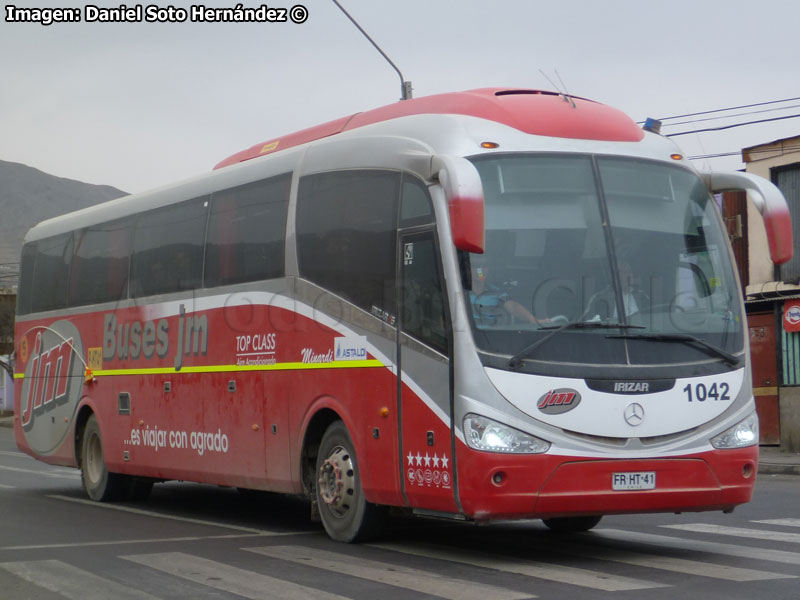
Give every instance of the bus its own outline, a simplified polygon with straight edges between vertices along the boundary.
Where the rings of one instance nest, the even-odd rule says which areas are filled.
[[[334,540],[353,542],[376,536],[389,512],[479,522],[501,519],[541,519],[554,531],[587,531],[607,514],[732,510],[752,497],[757,470],[758,435],[742,294],[715,192],[746,189],[763,216],[774,263],[791,258],[792,232],[786,201],[771,182],[745,173],[698,174],[670,139],[640,127],[620,111],[590,100],[537,90],[492,88],[422,97],[370,110],[253,146],[220,162],[211,172],[177,184],[115,200],[40,223],[29,231],[23,245],[16,321],[15,434],[19,449],[47,463],[80,468],[85,493],[94,501],[144,500],[156,482],[178,480],[307,496],[314,517]]]

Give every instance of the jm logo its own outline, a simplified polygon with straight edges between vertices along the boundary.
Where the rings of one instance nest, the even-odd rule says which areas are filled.
[[[30,428],[36,415],[50,410],[56,405],[62,404],[68,400],[74,351],[73,338],[69,338],[44,351],[42,333],[37,333],[30,365],[26,377],[27,390],[24,386],[22,396],[23,401],[21,423],[26,430]]]
[[[631,403],[624,409],[624,420],[631,426],[636,427],[643,423],[645,415],[644,407],[638,403]]]

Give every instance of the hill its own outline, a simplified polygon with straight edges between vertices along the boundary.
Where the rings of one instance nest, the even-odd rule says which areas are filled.
[[[16,285],[16,276],[23,239],[27,231],[38,222],[126,195],[127,193],[110,186],[89,184],[74,180],[54,176],[19,163],[0,161],[0,288]]]

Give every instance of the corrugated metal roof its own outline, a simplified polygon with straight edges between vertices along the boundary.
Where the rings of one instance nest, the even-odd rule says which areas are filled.
[[[781,301],[795,299],[800,299],[800,293],[796,294],[765,297],[754,297],[745,299],[745,304],[751,304],[769,302]]]

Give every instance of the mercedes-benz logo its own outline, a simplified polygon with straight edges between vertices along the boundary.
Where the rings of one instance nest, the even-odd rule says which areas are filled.
[[[624,409],[624,419],[629,425],[634,427],[640,425],[644,420],[645,412],[643,406],[638,403],[631,403]]]

